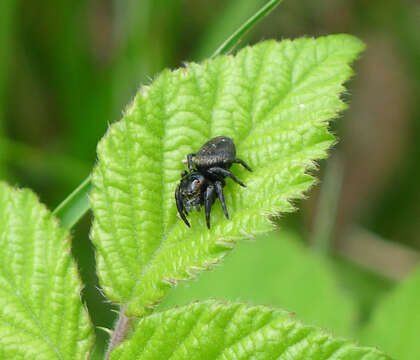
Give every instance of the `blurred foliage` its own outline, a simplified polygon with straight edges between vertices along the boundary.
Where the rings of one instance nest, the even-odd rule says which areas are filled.
[[[353,320],[353,324],[357,329],[361,326],[369,321],[371,317],[371,310],[375,307],[377,300],[386,294],[393,288],[394,284],[392,281],[380,275],[364,269],[341,256],[335,256],[330,259],[331,265],[331,269],[335,274],[336,282],[340,284],[340,288],[351,298],[355,305],[357,311]]]
[[[256,0],[250,1],[238,0],[234,0],[227,3],[218,13],[216,13],[207,27],[203,28],[204,32],[201,37],[200,41],[197,45],[197,48],[193,52],[193,60],[201,60],[206,58],[216,50],[220,44],[221,40],[225,38],[229,34],[233,33],[237,28],[249,15],[254,13],[262,6],[266,3],[266,0]]]
[[[8,77],[8,72],[7,70],[9,66],[11,41],[13,37],[15,16],[15,9],[17,2],[16,0],[4,0],[0,6],[0,174],[0,178],[7,178],[7,174],[5,168],[5,162],[8,156],[7,147],[5,143],[1,141],[4,137],[5,111],[6,105],[5,96]]]
[[[365,8],[360,7],[357,13],[363,14],[362,23],[365,29],[376,25],[379,29],[388,35],[396,51],[400,54],[401,66],[409,83],[407,85],[411,93],[407,94],[409,102],[406,112],[407,119],[400,119],[401,122],[407,121],[406,131],[403,135],[404,139],[404,151],[392,171],[393,175],[387,183],[383,193],[378,196],[378,201],[374,203],[366,222],[370,226],[378,233],[384,236],[420,249],[419,222],[415,220],[420,212],[420,190],[417,180],[420,175],[420,169],[417,162],[420,157],[420,147],[417,139],[420,134],[420,103],[413,94],[420,94],[420,4],[415,1],[398,2],[375,2],[376,7],[371,4]],[[406,92],[406,88],[401,90]]]
[[[209,56],[226,37],[265,1],[259,0],[195,1],[82,0],[32,1],[2,0],[0,4],[0,177],[11,183],[32,188],[52,209],[88,176],[96,157],[95,146],[111,122],[119,119],[123,110],[142,83],[147,83],[165,67],[174,68],[186,60],[199,60]],[[354,223],[361,224],[390,242],[404,243],[416,251],[420,250],[420,221],[420,188],[417,183],[420,173],[418,162],[420,155],[420,101],[420,3],[416,0],[363,1],[353,0],[292,1],[288,0],[248,34],[243,44],[273,37],[277,39],[305,35],[316,36],[329,33],[346,32],[358,36],[367,43],[367,51],[357,65],[355,78],[345,100],[351,102],[351,109],[344,114],[345,119],[334,129],[341,141],[338,146],[343,158],[343,178],[337,216],[333,215],[328,242],[332,248],[339,246],[341,234]],[[335,265],[337,282],[351,294],[358,309],[357,321],[367,321],[378,300],[393,286],[390,282],[340,258]],[[73,251],[86,284],[84,295],[95,325],[111,327],[113,319],[109,312],[110,306],[98,292],[94,268],[94,253],[87,235],[90,220],[86,217],[73,231]],[[280,219],[281,224],[287,223],[307,239],[312,232],[313,220],[319,198],[318,188],[314,188],[313,194],[308,201],[299,204],[305,209],[296,215]],[[103,344],[106,334],[98,329],[98,335]],[[389,261],[390,268],[399,265]]]
[[[385,298],[380,302],[373,315],[371,323],[364,330],[362,339],[364,343],[369,344],[375,343],[390,355],[395,357],[396,359],[415,360],[420,358],[420,348],[418,338],[420,331],[420,313],[418,310],[420,307],[420,266],[417,271],[411,276],[398,286]]]

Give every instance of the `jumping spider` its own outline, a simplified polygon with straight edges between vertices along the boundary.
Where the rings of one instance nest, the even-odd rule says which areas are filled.
[[[181,175],[181,180],[176,189],[175,194],[176,203],[179,214],[187,226],[191,227],[186,217],[192,209],[200,210],[200,205],[205,205],[206,225],[210,230],[210,216],[211,208],[217,196],[219,198],[224,214],[228,220],[229,216],[224,199],[223,188],[225,185],[225,178],[229,177],[240,185],[246,187],[229,169],[233,163],[238,163],[245,167],[248,171],[253,171],[243,160],[236,158],[236,151],[234,143],[231,138],[223,136],[219,136],[211,139],[202,146],[197,153],[191,153],[187,155],[187,160],[189,172],[183,171]]]

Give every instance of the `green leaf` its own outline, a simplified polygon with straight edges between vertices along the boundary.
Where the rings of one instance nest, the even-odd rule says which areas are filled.
[[[420,266],[415,273],[398,286],[386,296],[376,309],[369,325],[367,326],[362,334],[362,340],[366,343],[374,344],[381,347],[391,355],[398,359],[411,360],[418,360],[420,356],[419,336],[420,332]]]
[[[81,284],[70,251],[69,235],[67,231],[58,227],[58,222],[44,206],[39,203],[35,195],[30,190],[16,190],[0,182],[0,340],[0,355],[5,359],[86,359],[93,342],[93,335],[88,316],[80,299]]]
[[[312,326],[305,325],[295,320],[289,313],[260,306],[256,307],[249,307],[242,304],[225,304],[209,301],[204,303],[197,303],[188,306],[156,313],[140,320],[132,337],[115,349],[111,355],[111,360],[160,360],[169,359],[173,360],[194,359],[206,360],[227,359],[237,360],[246,359],[270,360],[275,359],[300,360],[342,359],[355,360],[384,360],[390,358],[376,349],[357,346],[349,341],[334,338],[330,335]]]
[[[151,85],[142,88],[120,122],[113,125],[98,146],[99,161],[93,172],[92,179],[94,186],[90,199],[95,218],[92,229],[92,239],[97,249],[97,265],[102,287],[112,301],[127,304],[127,315],[142,315],[158,303],[171,287],[180,280],[192,278],[198,271],[212,267],[239,240],[272,230],[270,216],[295,209],[290,201],[301,197],[314,181],[307,171],[315,167],[313,160],[326,157],[326,151],[335,139],[327,130],[327,122],[346,107],[338,95],[345,89],[342,85],[353,73],[348,65],[364,47],[356,38],[345,35],[336,35],[316,39],[303,38],[293,41],[268,41],[244,49],[235,56],[221,56],[202,64],[188,63],[187,67],[173,72],[165,71]],[[192,227],[188,228],[177,216],[174,193],[187,154],[198,150],[205,141],[217,135],[225,135],[233,138],[237,146],[237,156],[250,164],[254,171],[250,173],[234,164],[232,171],[249,186],[245,189],[227,179],[225,196],[231,219],[225,220],[218,202],[213,206],[211,231],[206,230],[203,213],[193,212],[189,217]]]
[[[54,212],[57,217],[62,220],[61,225],[70,228],[82,218],[90,208],[88,198],[91,188],[90,175],[65,199],[58,205]],[[231,51],[250,30],[261,20],[271,12],[282,0],[270,0],[226,39],[216,50],[211,56],[214,57]],[[142,6],[149,9],[149,5],[145,6],[137,2],[137,13],[141,13],[143,9]],[[121,73],[117,71],[118,85],[121,88]],[[137,24],[144,24],[148,21],[137,20]],[[142,30],[137,30],[137,36],[141,33],[145,33],[144,29]],[[140,46],[137,38],[134,42],[136,47]],[[172,5],[166,5],[168,11]],[[117,2],[117,5],[121,5],[123,2]],[[145,48],[144,43],[141,47]],[[145,12],[143,10],[143,18]],[[144,56],[140,57],[144,60]],[[1,76],[0,78],[0,86],[1,84]],[[1,125],[0,127],[0,135],[1,133]],[[234,8],[233,11],[238,10]],[[121,66],[125,69],[127,67]],[[2,145],[0,142],[0,149]],[[245,4],[244,0],[241,1]]]
[[[293,311],[300,320],[334,331],[335,334],[350,335],[356,313],[355,305],[338,287],[335,281],[332,267],[325,258],[307,249],[302,245],[298,236],[294,232],[283,230],[266,236],[258,236],[256,243],[250,242],[241,243],[232,255],[226,259],[223,266],[201,276],[200,281],[182,284],[170,292],[162,305],[166,308],[175,305],[183,305],[195,300],[203,300],[211,298],[219,298],[235,301],[250,302],[254,304],[265,304]]]

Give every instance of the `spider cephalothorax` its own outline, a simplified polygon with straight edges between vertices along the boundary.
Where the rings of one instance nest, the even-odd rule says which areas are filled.
[[[222,206],[226,218],[229,219],[229,216],[224,199],[223,188],[225,185],[225,178],[229,177],[243,187],[245,186],[229,169],[233,163],[238,163],[245,167],[247,170],[252,171],[250,167],[242,160],[236,158],[236,150],[232,139],[224,136],[218,136],[208,141],[201,147],[197,153],[188,154],[187,160],[189,172],[185,171],[181,174],[182,178],[176,189],[175,194],[176,203],[179,214],[188,227],[190,225],[186,217],[192,209],[200,210],[200,205],[205,205],[205,210],[207,227],[210,228],[210,214],[211,208],[217,196]]]

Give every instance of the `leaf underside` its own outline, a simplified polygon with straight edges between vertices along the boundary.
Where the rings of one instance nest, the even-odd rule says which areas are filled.
[[[182,360],[186,359],[215,360],[239,360],[243,359],[268,360],[276,359],[281,360],[331,360],[335,359],[346,360],[384,360],[389,359],[386,355],[376,349],[357,346],[349,341],[334,338],[328,334],[312,326],[305,325],[295,320],[289,313],[260,306],[256,307],[248,307],[242,304],[224,304],[212,301],[202,302],[183,307],[155,313],[140,320],[132,337],[115,349],[111,356],[111,360]]]
[[[30,190],[16,190],[0,182],[0,354],[0,359],[67,359],[71,360],[86,359],[93,344],[93,334],[87,313],[80,299],[81,283],[70,253],[69,233],[58,226],[58,222],[44,206],[39,203],[35,195]]]
[[[316,39],[303,38],[292,41],[268,41],[243,49],[235,56],[221,56],[201,64],[189,63],[183,68],[172,72],[165,71],[155,79],[152,85],[142,87],[120,122],[113,124],[98,146],[99,161],[92,175],[94,188],[90,200],[95,217],[91,235],[97,250],[97,266],[101,284],[106,294],[112,301],[126,304],[128,315],[143,315],[160,301],[170,287],[219,261],[238,239],[269,231],[272,227],[269,216],[294,210],[290,200],[301,198],[314,181],[307,171],[314,168],[314,160],[324,158],[335,137],[328,133],[328,122],[346,107],[338,95],[345,90],[342,84],[352,75],[349,64],[364,47],[360,41],[348,35],[335,35]],[[203,212],[193,212],[189,216],[192,227],[188,229],[177,215],[174,194],[187,154],[198,150],[204,142],[217,135],[233,137],[237,150],[237,156],[247,162],[255,172],[249,173],[238,165],[233,165],[232,170],[248,187],[243,189],[229,179],[225,188],[225,196],[231,220],[224,219],[219,202],[212,209],[212,227],[210,231],[206,229]]]

